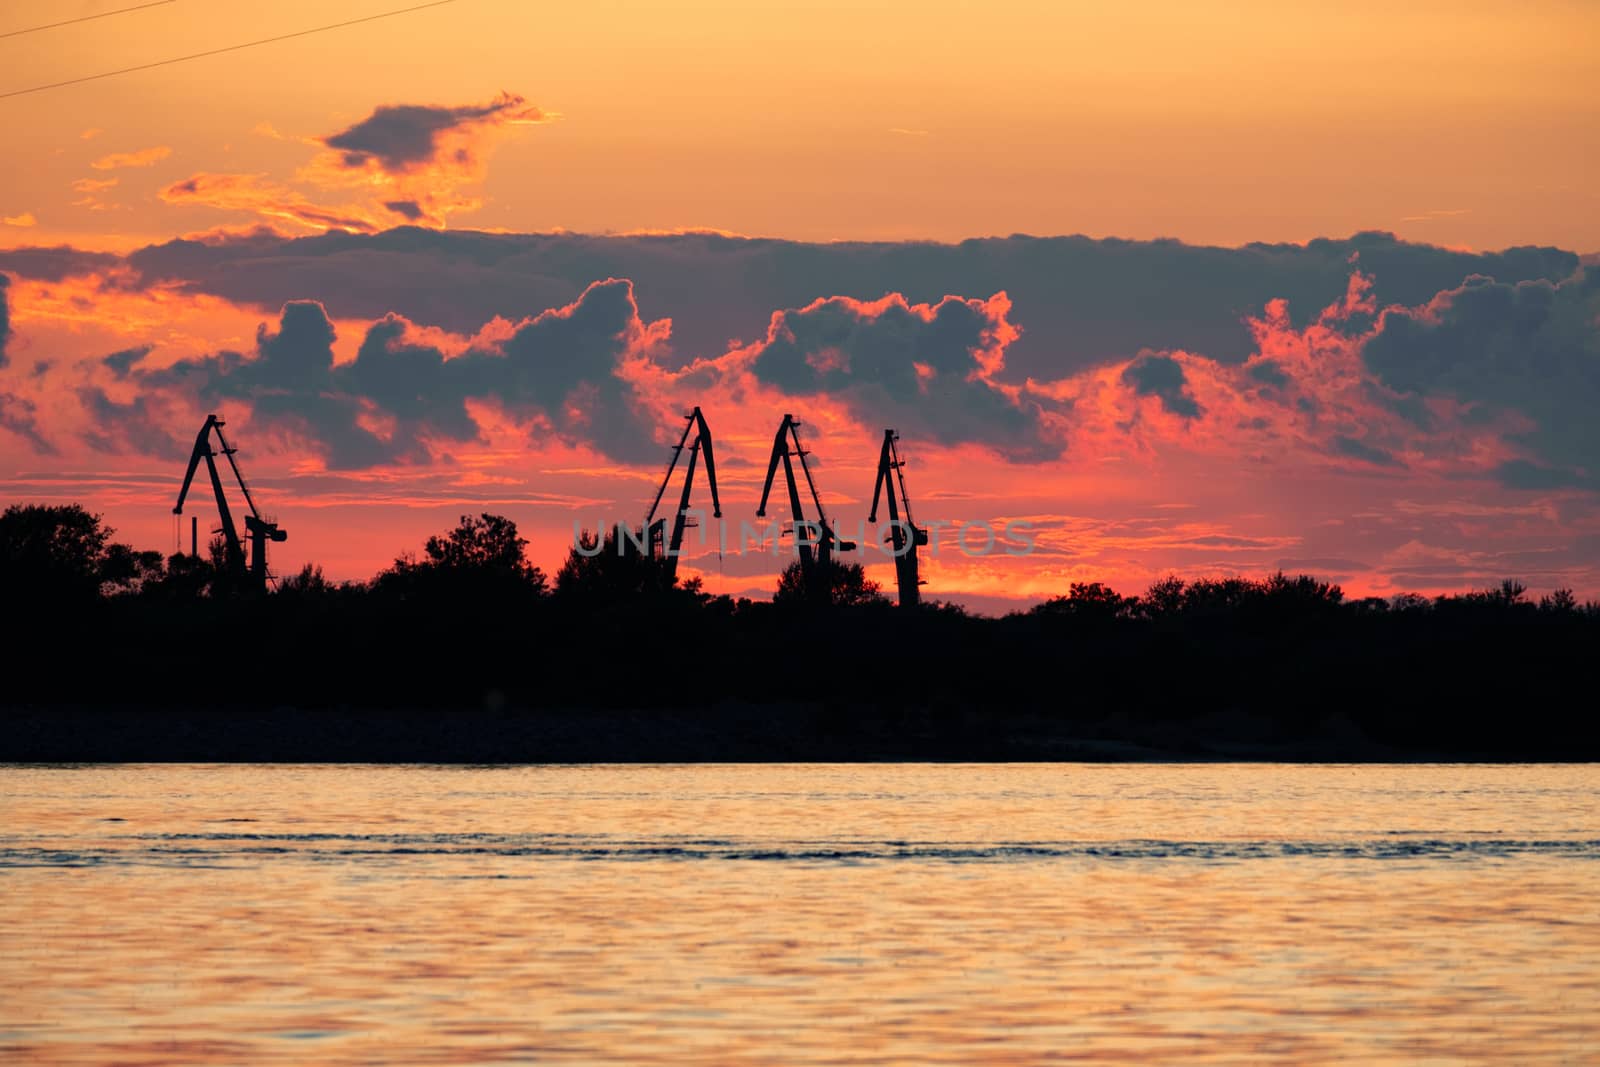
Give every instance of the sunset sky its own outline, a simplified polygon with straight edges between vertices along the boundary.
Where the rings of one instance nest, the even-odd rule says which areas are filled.
[[[1310,571],[1361,595],[1464,590],[1511,577],[1600,599],[1600,78],[1600,7],[1589,3],[1299,3],[537,4],[464,0],[108,78],[29,89],[416,7],[401,0],[211,4],[179,0],[29,33],[36,26],[134,7],[134,0],[21,1],[0,10],[0,109],[8,135],[0,215],[0,501],[83,502],[140,547],[174,548],[172,505],[194,435],[209,410],[223,413],[259,499],[290,534],[271,559],[279,575],[316,561],[334,578],[364,578],[469,511],[515,518],[546,570],[558,566],[577,524],[642,519],[687,411],[698,403],[716,434],[724,516],[752,521],[772,434],[785,411],[799,417],[830,512],[851,532],[865,516],[884,427],[899,429],[918,522],[1032,522],[1036,549],[1028,555],[942,553],[924,566],[928,595],[998,612],[1097,579],[1132,594],[1158,576]],[[687,567],[714,590],[769,596],[781,558],[696,549]],[[885,556],[865,554],[872,576],[893,582]]]

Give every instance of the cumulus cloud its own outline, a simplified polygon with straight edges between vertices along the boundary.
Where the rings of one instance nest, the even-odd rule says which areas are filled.
[[[948,296],[934,304],[909,304],[902,294],[891,294],[869,303],[841,296],[773,314],[764,340],[739,354],[736,361],[747,366],[757,381],[795,397],[824,396],[843,403],[857,420],[872,426],[885,425],[945,444],[981,443],[1017,459],[1042,458],[1060,454],[1060,442],[1050,440],[1040,401],[994,381],[1004,365],[1006,347],[1021,334],[1007,318],[1011,303],[1003,291],[985,300]]]
[[[1510,283],[1475,275],[1418,307],[1387,309],[1363,350],[1366,366],[1385,385],[1407,396],[1447,396],[1465,405],[1479,422],[1512,412],[1527,418],[1528,426],[1510,436],[1534,454],[1504,463],[1498,473],[1505,484],[1517,488],[1548,488],[1566,485],[1600,488],[1600,428],[1593,416],[1600,403],[1600,271],[1586,267],[1561,282],[1534,280]]]
[[[1374,337],[1376,317],[1372,280],[1359,271],[1349,277],[1345,293],[1301,326],[1284,300],[1273,300],[1246,320],[1255,349],[1241,364],[1179,349],[1141,353],[1133,359],[1033,387],[1067,404],[1068,454],[1127,456],[1177,454],[1224,459],[1239,470],[1262,469],[1284,463],[1336,470],[1363,477],[1491,477],[1497,465],[1519,458],[1515,418],[1482,418],[1448,395],[1405,393],[1376,378],[1365,365],[1362,348]]]
[[[30,211],[17,215],[0,217],[0,224],[22,228],[33,227],[37,225],[37,219]]]
[[[143,351],[118,353],[102,361],[117,382],[137,386],[136,400],[119,405],[102,389],[89,390],[84,398],[120,436],[93,442],[100,448],[143,450],[163,443],[156,425],[159,409],[146,403],[150,398],[182,398],[210,408],[235,402],[247,403],[255,421],[310,444],[332,468],[357,469],[387,464],[429,462],[438,451],[482,440],[470,403],[486,403],[525,423],[533,433],[586,444],[621,462],[655,457],[652,415],[633,379],[667,325],[642,322],[628,281],[609,280],[592,285],[573,303],[518,322],[493,322],[455,353],[393,314],[370,325],[353,362],[334,362],[335,328],[322,304],[302,299],[283,306],[276,328],[260,327],[253,354],[226,352],[152,369],[142,367]]]
[[[172,151],[169,146],[155,146],[132,152],[109,154],[91,162],[90,166],[97,170],[108,170],[124,168],[139,168],[148,167],[169,157]]]
[[[1181,363],[1169,356],[1152,353],[1143,353],[1126,367],[1122,375],[1123,381],[1131,386],[1137,394],[1157,397],[1168,411],[1185,418],[1195,418],[1201,414],[1201,409],[1187,390],[1187,381]]]

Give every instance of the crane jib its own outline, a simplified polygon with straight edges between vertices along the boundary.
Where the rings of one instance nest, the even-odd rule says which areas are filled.
[[[285,542],[288,536],[275,522],[264,519],[259,512],[235,456],[236,450],[222,433],[223,421],[211,413],[198,433],[174,509],[174,514],[181,514],[195,474],[201,461],[205,463],[217,506],[224,545],[224,572],[240,591],[264,592],[268,579],[266,546],[268,542]],[[248,507],[245,524],[250,543],[248,566],[243,542],[239,536],[215,460],[218,453],[225,456]],[[213,449],[211,441],[213,433],[220,447]]]

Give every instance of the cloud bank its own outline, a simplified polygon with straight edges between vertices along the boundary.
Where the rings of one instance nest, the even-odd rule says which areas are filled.
[[[1407,244],[1379,234],[1293,246],[1199,249],[1175,243],[1012,238],[944,245],[812,245],[695,234],[643,238],[437,233],[407,227],[368,237],[343,233],[293,240],[266,233],[152,246],[122,258],[50,248],[0,253],[0,266],[40,281],[222,297],[276,315],[249,353],[223,352],[159,367],[147,361],[105,363],[106,380],[88,382],[83,402],[106,414],[105,404],[243,403],[341,468],[420,463],[481,438],[482,404],[495,408],[533,435],[588,445],[618,462],[652,456],[660,414],[686,404],[831,403],[863,426],[888,426],[944,446],[980,445],[1014,462],[1176,452],[1246,459],[1284,454],[1376,477],[1408,472],[1496,479],[1510,489],[1599,488],[1600,440],[1585,415],[1597,397],[1597,284],[1573,255],[1550,248],[1471,254]],[[473,108],[384,113],[336,135],[356,166],[427,166],[441,151],[430,135],[506,116],[520,101]],[[333,320],[368,322],[355,360],[335,360]],[[130,408],[117,418],[150,439],[153,415]],[[109,447],[136,447],[131,429]]]
[[[1518,248],[1495,253],[1463,253],[1371,234],[1298,245],[1251,245],[1236,249],[1081,237],[980,239],[949,245],[916,242],[811,244],[695,233],[637,238],[563,234],[506,235],[402,228],[371,235],[333,233],[291,240],[267,234],[203,241],[174,241],[140,250],[127,259],[147,284],[177,285],[274,312],[288,300],[315,296],[346,315],[377,318],[391,311],[463,334],[494,317],[516,318],[535,306],[563,306],[597,278],[629,277],[642,303],[672,314],[675,358],[683,365],[763,338],[773,310],[804,307],[820,297],[839,296],[867,302],[898,292],[912,304],[935,304],[949,294],[973,297],[1005,292],[1025,333],[1008,350],[1004,379],[1051,378],[1149,351],[1181,349],[1233,364],[1249,357],[1254,339],[1245,321],[1274,299],[1285,299],[1300,326],[1343,296],[1352,268],[1370,276],[1377,307],[1421,305],[1477,273],[1506,284],[1537,280],[1558,283],[1579,267],[1576,255],[1552,248]]]
[[[101,361],[118,387],[134,386],[136,400],[119,404],[102,388],[86,389],[84,401],[104,416],[96,422],[112,429],[98,442],[104,447],[143,451],[165,439],[165,402],[182,401],[210,409],[233,403],[246,403],[254,421],[312,447],[332,469],[361,469],[384,465],[427,463],[451,448],[483,440],[469,404],[487,403],[542,436],[581,441],[620,461],[655,459],[651,418],[629,376],[665,328],[642,322],[628,281],[608,280],[591,285],[575,302],[514,323],[491,322],[458,352],[448,351],[399,315],[388,315],[368,327],[354,361],[335,363],[336,329],[322,303],[306,300],[284,304],[275,329],[262,324],[250,355],[227,351],[158,368],[145,368],[146,349],[115,353]]]

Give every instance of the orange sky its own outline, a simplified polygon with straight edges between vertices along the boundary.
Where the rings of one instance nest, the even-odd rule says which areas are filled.
[[[165,206],[156,191],[199,170],[264,174],[285,182],[307,161],[304,141],[362,118],[378,103],[486,100],[507,89],[561,119],[506,139],[480,191],[485,205],[452,221],[471,227],[596,232],[695,226],[799,238],[958,238],[1018,232],[1157,237],[1226,245],[1385,229],[1411,239],[1482,248],[1534,242],[1600,251],[1595,55],[1600,53],[1600,9],[1588,2],[1133,3],[691,3],[529,4],[504,0],[460,0],[442,7],[246,51],[1,101],[13,166],[0,184],[0,217],[37,220],[30,234],[0,226],[0,243],[127,243],[229,222],[210,209]],[[405,3],[284,1],[266,6],[179,3],[1,41],[2,92],[382,12]],[[98,0],[67,5],[8,4],[2,30],[125,5]],[[147,165],[92,172],[92,161],[162,147],[171,151]],[[90,206],[73,181],[119,179]]]
[[[1580,252],[1600,250],[1600,105],[1594,92],[1600,9],[1589,3],[1088,4],[1042,3],[550,5],[462,0],[445,6],[249,50],[2,100],[12,165],[0,178],[0,250],[53,245],[127,251],[185,234],[377,232],[407,221],[455,230],[599,234],[702,229],[803,240],[957,241],[979,235],[1075,233],[1229,246],[1388,231],[1408,241],[1479,251],[1540,244]],[[957,293],[991,329],[960,373],[926,374],[956,421],[1001,396],[1029,421],[1016,440],[902,427],[918,521],[1036,522],[1039,551],[1027,558],[943,556],[924,566],[930,592],[991,608],[1100,578],[1132,593],[1156,575],[1311,570],[1365,593],[1457,589],[1511,575],[1600,597],[1600,522],[1578,441],[1538,392],[1488,408],[1457,379],[1409,394],[1362,360],[1384,300],[1365,295],[1364,262],[1351,261],[1349,297],[1275,309],[1271,287],[1225,313],[1251,325],[1252,350],[1226,359],[1178,336],[1154,364],[1132,349],[1054,363],[1039,305],[1000,297],[1021,279]],[[184,458],[137,438],[133,406],[146,402],[191,440],[205,406],[146,377],[108,372],[107,353],[152,345],[145,371],[257,349],[257,327],[278,330],[278,298],[225,296],[199,285],[135,284],[126,266],[58,278],[15,276],[9,288],[10,368],[0,364],[0,499],[84,500],[134,542],[171,547],[170,498]],[[498,510],[517,518],[547,569],[558,565],[574,521],[639,517],[662,467],[596,443],[582,391],[546,411],[468,400],[473,442],[423,435],[417,455],[347,470],[330,461],[326,443],[253,416],[242,395],[222,404],[263,499],[291,534],[273,560],[279,574],[316,560],[337,577],[364,577],[467,511]],[[783,304],[752,309],[723,347],[686,348],[688,312],[657,287],[639,286],[627,360],[614,377],[659,440],[675,439],[682,410],[701,403],[718,437],[726,513],[751,520],[772,432],[784,410],[802,417],[828,503],[850,528],[864,515],[886,414],[869,381],[809,390],[758,373],[767,316],[840,315],[868,346],[882,302],[805,307],[839,293],[822,283]],[[176,3],[0,41],[0,93],[404,7],[378,2]],[[573,289],[530,287],[522,305],[453,325],[405,309],[408,333],[451,357],[501,343],[518,318],[574,306],[593,275]],[[421,162],[333,143],[393,104],[460,109]],[[768,591],[781,560],[706,555],[691,562],[717,590]],[[347,368],[377,317],[311,284],[291,295],[323,301],[337,331],[331,359]],[[0,33],[124,4],[8,5]],[[913,283],[888,275],[852,296],[891,303]],[[1407,299],[1419,323],[1450,315],[1430,289]],[[937,290],[900,300],[912,324],[936,316]],[[1293,385],[1273,393],[1251,370],[1266,362],[1293,370]],[[863,355],[825,344],[804,355],[813,369]],[[25,408],[43,436],[35,441],[4,420]],[[1509,490],[1504,471],[1520,463],[1539,484]],[[1430,413],[1408,422],[1394,413],[1410,395]],[[1183,283],[1158,277],[1149,299],[1166,300]],[[124,414],[95,416],[88,390]],[[370,425],[393,418],[366,400]]]

